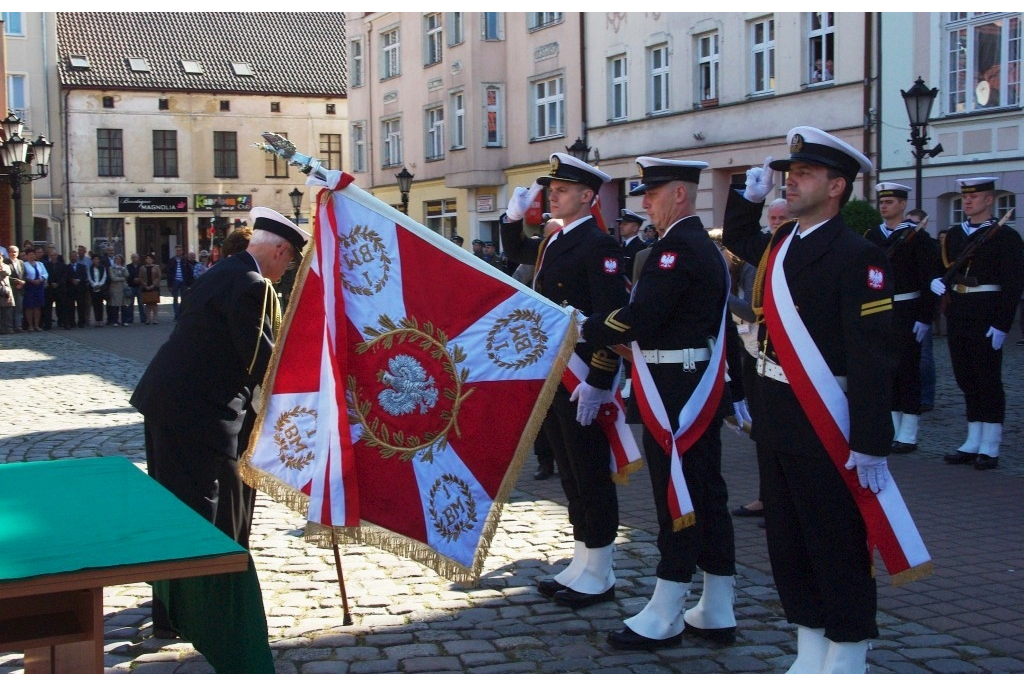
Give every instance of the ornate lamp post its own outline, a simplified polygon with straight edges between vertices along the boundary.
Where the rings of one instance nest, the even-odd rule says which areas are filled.
[[[289,196],[294,213],[295,223],[298,224],[301,216],[301,208],[304,195],[305,194],[296,188],[295,188],[288,194]]]
[[[566,150],[568,154],[581,161],[588,164],[591,148],[587,146],[586,141],[579,136],[571,146],[567,146]]]
[[[403,169],[395,175],[401,194],[402,212],[408,216],[408,208],[409,194],[414,175],[408,171],[403,165]]]
[[[937,88],[928,89],[920,75],[912,87],[907,91],[900,90],[905,102],[911,127],[911,137],[908,141],[914,149],[916,181],[916,208],[921,210],[922,196],[922,164],[924,156],[933,157],[941,153],[943,149],[941,144],[930,150],[924,149],[929,139],[927,132],[927,126],[932,106],[938,92]]]
[[[48,173],[49,160],[53,144],[49,142],[41,135],[32,143],[21,137],[24,123],[11,111],[1,123],[3,132],[3,140],[0,146],[0,161],[5,170],[0,176],[11,185],[14,210],[14,223],[13,242],[20,244],[22,240],[22,228],[21,185],[46,177]],[[36,173],[30,172],[30,164],[34,161],[36,165]]]

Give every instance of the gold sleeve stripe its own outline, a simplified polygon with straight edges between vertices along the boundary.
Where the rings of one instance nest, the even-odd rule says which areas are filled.
[[[880,305],[871,309],[862,309],[861,316],[867,316],[873,314],[879,313],[893,309],[891,302],[882,305]]]
[[[891,297],[890,297],[862,304],[861,307],[862,312],[866,310],[870,309],[887,304],[891,305],[892,301]]]
[[[591,357],[590,366],[596,369],[604,371],[613,372],[618,368],[618,359],[614,357],[605,350],[601,349],[594,352]]]
[[[615,317],[621,309],[617,309],[609,314],[604,321],[605,325],[613,330],[621,333],[629,330],[631,326],[618,321]]]

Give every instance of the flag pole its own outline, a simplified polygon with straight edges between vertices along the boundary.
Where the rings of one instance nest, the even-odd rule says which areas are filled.
[[[343,574],[339,546],[336,531],[332,528],[332,539],[334,556],[343,606],[343,625],[347,626],[353,625],[353,621],[349,609],[347,594]]]

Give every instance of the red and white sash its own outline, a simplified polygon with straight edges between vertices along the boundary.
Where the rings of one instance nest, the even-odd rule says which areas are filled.
[[[713,347],[710,361],[694,391],[680,411],[677,430],[673,434],[667,412],[637,342],[632,343],[634,372],[636,381],[633,385],[636,398],[644,424],[670,458],[670,473],[668,504],[673,521],[673,531],[695,524],[694,508],[683,473],[681,457],[705,432],[717,413],[724,388],[725,366],[725,324],[728,313],[728,296],[724,299],[718,334]],[[729,291],[728,275],[725,292]]]
[[[778,244],[769,256],[764,296],[764,314],[769,336],[788,380],[804,412],[853,496],[867,527],[869,552],[878,549],[894,584],[927,575],[931,570],[931,560],[894,480],[877,494],[860,486],[855,470],[846,470],[845,465],[850,456],[849,435],[850,424],[848,400],[799,316],[786,280],[783,265],[786,253],[796,234],[795,229]]]
[[[612,480],[619,484],[628,484],[628,476],[642,466],[641,453],[631,429],[625,419],[625,406],[621,393],[618,389],[618,375],[613,383],[615,389],[612,402],[601,406],[596,419],[607,437],[610,448],[610,467]],[[575,351],[570,358],[562,377],[562,384],[571,393],[589,373],[589,367]]]

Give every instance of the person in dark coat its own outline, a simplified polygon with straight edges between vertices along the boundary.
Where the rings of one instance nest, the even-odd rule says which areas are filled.
[[[752,264],[761,264],[753,298],[754,311],[763,310],[766,324],[759,331],[762,352],[758,368],[767,419],[753,421],[753,438],[764,442],[763,488],[768,547],[774,578],[787,619],[798,626],[798,653],[790,672],[865,673],[867,641],[878,636],[876,618],[877,594],[865,522],[842,470],[856,471],[860,487],[879,492],[889,482],[887,460],[894,434],[890,413],[893,276],[883,250],[847,227],[839,212],[850,197],[856,175],[872,171],[871,162],[852,146],[819,129],[802,126],[789,131],[790,156],[747,171],[746,189],[729,191],[722,240],[730,251]],[[760,222],[764,199],[773,189],[773,170],[787,171],[787,204],[796,221],[783,223],[772,236],[762,233]],[[837,425],[844,410],[848,417],[846,442],[836,441],[827,428]],[[802,383],[813,372],[813,382]]]
[[[267,369],[281,319],[279,302],[271,282],[279,280],[291,263],[298,260],[309,235],[279,213],[261,206],[252,210],[253,236],[246,250],[223,261],[197,281],[183,300],[179,319],[170,337],[156,353],[129,401],[143,414],[148,473],[194,510],[236,541],[247,542],[252,512],[238,469],[238,457],[252,427],[253,396]],[[186,638],[188,626],[173,626],[154,601],[154,625],[162,631],[175,632],[180,628]]]
[[[694,508],[694,523],[678,527],[669,507],[669,486],[673,455],[659,442],[653,429],[645,422],[643,440],[659,527],[657,581],[651,598],[640,613],[626,620],[626,628],[608,634],[608,642],[619,649],[651,649],[679,645],[684,631],[727,645],[735,641],[736,620],[732,609],[735,568],[734,532],[727,504],[727,488],[721,473],[721,410],[726,394],[697,392],[706,373],[715,374],[716,368],[709,369],[713,347],[727,344],[720,337],[726,311],[729,277],[724,257],[696,214],[696,195],[701,172],[708,163],[641,157],[635,161],[642,172],[642,183],[630,193],[643,196],[643,206],[660,232],[633,287],[629,304],[616,310],[593,313],[582,326],[583,338],[597,346],[637,342],[655,386],[646,395],[657,394],[661,399],[673,433],[680,428],[680,411],[694,397],[696,415],[710,411],[713,416],[681,458],[683,473]],[[703,572],[703,593],[698,603],[684,614],[684,603],[698,564]],[[637,379],[634,373],[633,394],[637,393]]]
[[[1001,379],[1002,347],[1011,326],[1024,286],[1024,248],[1021,237],[1013,228],[999,225],[993,214],[996,177],[958,179],[966,221],[949,228],[942,248],[942,259],[950,277],[933,279],[930,288],[939,296],[949,293],[947,310],[949,352],[956,382],[964,394],[968,434],[964,443],[953,453],[946,456],[945,461],[952,464],[973,464],[976,470],[997,468],[1005,413],[1005,393]]]
[[[516,188],[501,221],[501,241],[511,260],[535,265],[534,289],[555,303],[574,307],[587,316],[596,311],[610,311],[627,303],[626,283],[621,273],[622,251],[616,240],[600,228],[590,212],[599,188],[611,179],[607,174],[562,152],[550,156],[551,170],[530,189]],[[609,441],[595,419],[601,405],[612,401],[612,386],[620,366],[618,355],[603,346],[581,341],[574,350],[589,370],[572,393],[562,384],[556,391],[542,429],[547,435],[567,499],[576,547],[570,565],[552,579],[540,580],[538,590],[558,603],[576,608],[614,599],[616,582],[611,562],[618,525],[617,495],[609,466]],[[548,186],[551,217],[562,221],[565,226],[540,242],[526,237],[522,220],[536,193]]]
[[[647,247],[643,239],[638,236],[640,228],[644,221],[643,217],[627,209],[622,209],[619,218],[616,220],[619,226],[620,237],[622,241],[623,257],[623,273],[632,280],[634,260],[636,254]]]

